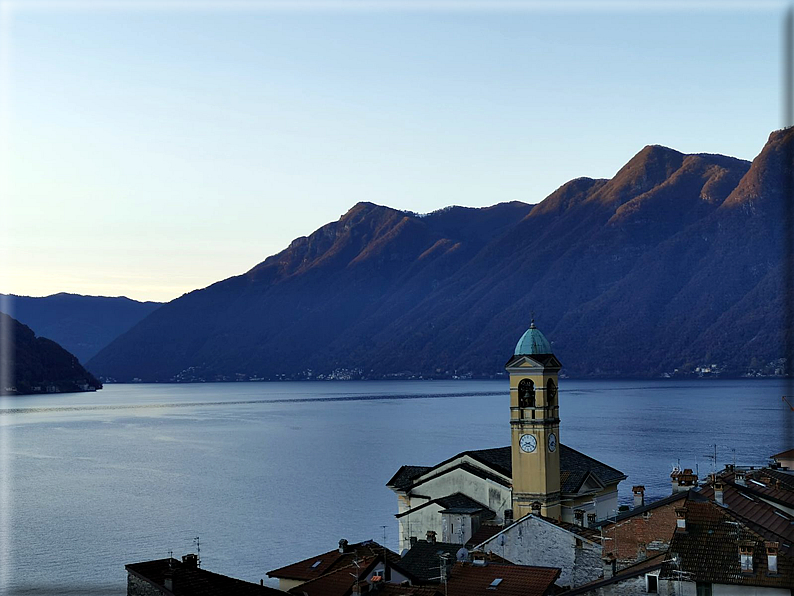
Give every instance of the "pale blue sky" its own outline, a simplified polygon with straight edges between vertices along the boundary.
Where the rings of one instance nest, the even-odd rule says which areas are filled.
[[[365,200],[423,213],[449,205],[485,206],[514,199],[536,204],[565,181],[580,176],[609,177],[646,144],[661,144],[686,152],[717,152],[752,160],[772,130],[782,127],[781,90],[782,5],[667,10],[604,9],[559,11],[530,10],[275,10],[250,4],[226,10],[150,4],[130,11],[105,5],[20,4],[4,12],[7,177],[2,208],[4,264],[0,291],[40,296],[61,291],[164,300],[242,272]]]

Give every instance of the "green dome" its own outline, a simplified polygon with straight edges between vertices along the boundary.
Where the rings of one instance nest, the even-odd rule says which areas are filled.
[[[517,356],[522,355],[552,354],[552,350],[549,342],[542,333],[542,332],[535,327],[534,320],[532,320],[531,325],[517,343],[514,354]]]

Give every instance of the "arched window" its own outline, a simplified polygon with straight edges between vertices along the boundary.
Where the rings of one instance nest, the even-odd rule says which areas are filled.
[[[518,385],[518,390],[519,406],[523,408],[535,406],[535,394],[534,381],[527,379],[522,379]]]
[[[546,397],[547,401],[548,407],[553,407],[556,405],[557,395],[557,387],[553,380],[549,379],[547,383]]]

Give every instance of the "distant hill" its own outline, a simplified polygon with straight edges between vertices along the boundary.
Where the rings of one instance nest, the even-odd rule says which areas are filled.
[[[140,302],[124,297],[105,297],[61,293],[45,297],[34,297],[6,295],[0,299],[0,310],[7,310],[8,314],[24,324],[29,326],[40,336],[50,338],[78,357],[81,362],[86,362],[102,348],[160,306],[158,302]]]
[[[718,370],[725,374],[774,371],[783,355],[783,184],[785,155],[794,140],[794,129],[775,132],[752,163],[720,155],[682,153],[660,146],[646,146],[609,180],[573,179],[536,206],[513,202],[482,209],[454,207],[423,216],[368,203],[358,203],[347,213],[245,273],[190,293],[159,308],[96,355],[86,366],[96,374],[126,382],[135,377],[150,381],[273,378],[449,376],[489,376],[499,373],[534,311],[537,323],[551,341],[568,374],[574,376],[653,376]]]
[[[102,388],[102,384],[81,366],[76,357],[65,350],[55,342],[45,338],[37,337],[31,329],[5,314],[0,313],[0,328],[9,335],[13,349],[8,352],[4,351],[1,357],[4,359],[13,354],[11,370],[11,386],[0,387],[0,393],[22,394],[56,392],[92,391]],[[8,363],[4,362],[0,365],[4,368]]]

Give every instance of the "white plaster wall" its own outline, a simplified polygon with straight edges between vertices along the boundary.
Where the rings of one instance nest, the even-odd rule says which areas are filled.
[[[459,469],[429,480],[416,488],[415,492],[433,499],[448,496],[459,492],[485,505],[496,513],[499,519],[503,519],[503,513],[505,509],[511,508],[511,490],[491,480],[485,480],[466,471]],[[414,507],[426,501],[412,498],[410,506]]]
[[[561,586],[575,587],[596,579],[601,576],[602,568],[600,546],[584,541],[581,548],[576,548],[576,537],[568,532],[554,525],[530,516],[483,544],[483,549],[503,557],[516,564],[557,567],[562,569],[561,575],[556,583]]]
[[[598,520],[604,519],[615,515],[619,507],[618,500],[618,492],[617,490],[595,497],[595,502],[596,516]]]
[[[398,519],[400,535],[399,546],[400,551],[410,548],[410,537],[413,536],[422,540],[426,539],[426,535],[427,531],[435,531],[437,539],[440,540],[443,534],[441,508],[438,504],[432,504],[417,511],[413,512]]]
[[[791,596],[793,590],[789,589],[765,587],[745,586],[718,584],[714,584],[712,588],[712,596]]]

